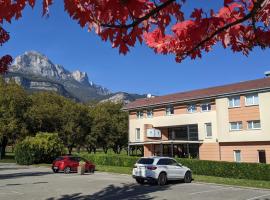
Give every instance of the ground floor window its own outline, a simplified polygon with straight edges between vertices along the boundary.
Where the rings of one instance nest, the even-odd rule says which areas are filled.
[[[241,151],[239,150],[234,150],[234,158],[235,162],[241,162]]]
[[[259,150],[258,153],[258,159],[259,163],[266,163],[266,155],[265,150]]]
[[[165,156],[183,158],[198,158],[199,156],[199,144],[155,144],[153,150],[153,155],[158,156]]]

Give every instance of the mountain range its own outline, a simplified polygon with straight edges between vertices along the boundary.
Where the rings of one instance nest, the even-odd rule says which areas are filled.
[[[108,89],[95,83],[88,78],[88,74],[86,72],[82,72],[78,70],[71,72],[63,67],[64,66],[58,64],[54,64],[48,57],[38,52],[34,51],[28,51],[23,54],[16,57],[13,63],[8,72],[5,76],[6,81],[13,79],[20,85],[25,89],[30,92],[41,91],[54,91],[66,97],[74,99],[80,102],[86,102],[94,100],[97,101],[108,101],[128,103],[137,99],[145,97],[145,95],[133,94],[128,93],[124,92],[119,92],[113,93]]]

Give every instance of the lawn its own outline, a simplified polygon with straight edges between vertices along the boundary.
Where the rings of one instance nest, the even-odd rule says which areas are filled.
[[[210,176],[197,175],[193,175],[194,181],[197,182],[214,183],[219,184],[232,185],[237,186],[250,187],[261,188],[270,189],[270,182],[268,181],[260,181],[256,180],[240,179],[226,178]],[[132,169],[133,168],[125,167],[107,166],[97,165],[97,171],[100,171],[114,173],[126,174],[131,175]]]
[[[210,176],[198,175],[193,175],[194,181],[197,182],[213,183],[220,184],[230,185],[239,186],[250,187],[263,188],[270,189],[270,181],[253,180],[245,179],[239,179],[227,178]],[[128,167],[111,166],[97,165],[96,168],[97,171],[115,173],[126,174],[131,175],[132,171],[132,168]],[[1,160],[0,159],[0,163],[15,163],[14,157],[14,153],[7,153],[5,159]],[[50,164],[38,164],[32,166],[38,166],[49,167],[52,165]],[[98,153],[102,154],[102,151]],[[113,152],[109,152],[109,154],[111,153]]]
[[[15,163],[14,156],[14,154],[12,153],[6,153],[6,155],[4,159],[0,160],[0,163]]]

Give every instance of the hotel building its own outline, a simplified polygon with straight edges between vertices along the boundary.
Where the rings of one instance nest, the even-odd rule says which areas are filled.
[[[143,146],[144,156],[159,155],[177,157],[190,157],[205,160],[245,162],[266,163],[270,163],[270,76],[265,78],[232,84],[221,86],[155,97],[149,96],[143,99],[139,99],[126,105],[124,109],[129,112],[129,146]]]

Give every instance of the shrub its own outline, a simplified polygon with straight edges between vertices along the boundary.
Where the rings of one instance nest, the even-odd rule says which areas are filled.
[[[179,163],[180,163],[188,167],[192,170],[194,174],[202,175],[215,176],[229,178],[249,179],[256,180],[270,180],[270,165],[266,164],[252,163],[237,163],[233,162],[215,161],[198,160],[194,159],[177,159]]]
[[[270,180],[270,165],[266,164],[250,163],[239,163],[216,161],[209,161],[193,159],[179,159],[175,159],[180,163],[190,168],[194,174],[201,175],[213,176],[229,178],[247,179],[258,180]],[[112,155],[101,155],[95,154],[81,153],[80,156],[92,161],[96,164],[99,165],[120,166],[125,167],[132,167],[140,157],[135,157]]]
[[[79,155],[84,158],[93,162],[98,165],[118,166],[127,167],[133,167],[136,162],[139,158],[137,157],[126,156],[118,155],[103,155],[84,153],[80,153]]]
[[[23,140],[15,145],[15,159],[18,164],[27,165],[42,163],[50,163],[58,156],[64,153],[64,146],[56,133],[44,133],[40,132],[34,137],[28,137]]]

